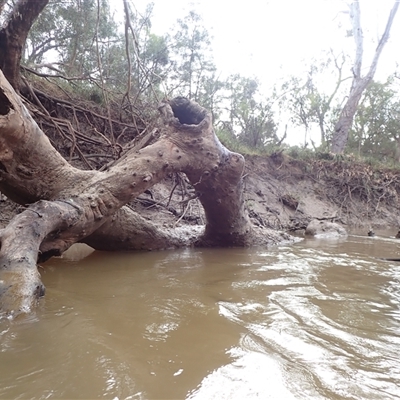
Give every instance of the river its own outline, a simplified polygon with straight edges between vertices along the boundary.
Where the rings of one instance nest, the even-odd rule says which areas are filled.
[[[294,245],[267,249],[198,249],[130,254],[90,252],[78,247],[65,258],[49,260],[41,271],[47,289],[46,296],[34,313],[12,320],[0,319],[0,399],[7,399],[216,399],[400,399],[400,262],[382,261],[380,257],[400,257],[400,240],[393,238],[393,231],[370,238],[363,232],[354,232],[345,239],[307,239]]]

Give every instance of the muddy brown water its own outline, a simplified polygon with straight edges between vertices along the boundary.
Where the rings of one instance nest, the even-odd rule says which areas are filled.
[[[294,245],[269,249],[187,250],[132,254],[114,254],[93,252],[84,257],[85,249],[77,249],[66,258],[49,260],[41,274],[47,289],[46,297],[35,314],[14,320],[0,320],[0,399],[7,399],[280,399],[400,399],[400,263],[384,261],[378,257],[400,257],[400,241],[391,237],[395,232],[382,233],[370,239],[363,232],[355,232],[346,239],[308,239]]]

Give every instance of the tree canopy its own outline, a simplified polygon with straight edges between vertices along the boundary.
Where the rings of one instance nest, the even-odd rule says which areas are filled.
[[[237,75],[221,78],[213,59],[212,39],[196,9],[189,11],[186,16],[177,20],[173,31],[160,35],[152,33],[152,19],[153,7],[151,3],[141,15],[128,1],[124,1],[124,25],[119,24],[108,0],[83,0],[78,2],[50,1],[35,2],[35,8],[28,14],[38,16],[37,21],[26,20],[24,34],[18,33],[22,44],[26,35],[22,60],[24,72],[29,80],[34,74],[46,77],[47,81],[67,91],[72,91],[102,106],[119,106],[125,122],[142,121],[138,134],[156,115],[151,112],[163,97],[185,96],[200,103],[211,111],[218,133],[223,141],[242,150],[272,151],[288,146],[285,131],[297,129],[304,145],[322,151],[351,152],[350,143],[339,150],[336,143],[340,135],[336,133],[340,120],[348,90],[354,91],[356,81],[366,88],[373,78],[379,58],[388,37],[398,7],[395,2],[369,72],[363,79],[360,74],[363,58],[363,37],[360,19],[360,5],[356,2],[350,3],[349,21],[352,25],[351,35],[354,39],[356,56],[349,54],[334,54],[332,49],[311,62],[303,75],[288,76],[284,82],[278,83],[268,91],[261,87],[257,78]],[[18,9],[7,2],[3,2],[3,20],[17,14]],[[255,90],[247,92],[248,99],[244,101],[243,87],[257,81]],[[9,59],[5,73],[17,62],[7,54],[3,59]],[[358,105],[364,95],[364,88],[354,104]],[[29,2],[17,2],[17,7],[27,7]],[[326,84],[326,76],[332,76],[330,89]],[[15,79],[10,75],[9,79],[12,83]],[[8,35],[0,35],[5,40]]]

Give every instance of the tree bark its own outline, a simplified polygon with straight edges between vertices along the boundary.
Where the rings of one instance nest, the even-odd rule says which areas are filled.
[[[348,98],[341,112],[334,129],[331,146],[331,152],[335,154],[342,154],[347,146],[349,131],[352,125],[354,116],[357,110],[359,102],[364,91],[373,78],[375,74],[380,56],[385,45],[388,41],[391,27],[399,6],[399,2],[395,0],[388,19],[385,30],[379,42],[372,62],[368,72],[365,77],[361,77],[363,50],[363,37],[360,19],[360,6],[358,1],[352,2],[350,8],[350,15],[352,20],[353,30],[353,34],[356,46],[355,57],[353,68],[353,80]]]
[[[356,114],[359,102],[364,91],[372,79],[365,78],[363,79],[353,79],[353,86],[350,92],[350,94],[341,112],[338,120],[335,125],[332,139],[331,152],[335,154],[342,154],[346,147],[348,141],[349,131],[352,125],[354,116]]]
[[[156,249],[185,246],[193,244],[205,246],[246,246],[254,244],[269,244],[278,241],[268,233],[252,226],[244,208],[243,190],[244,157],[239,154],[229,151],[217,139],[212,126],[210,113],[199,105],[184,98],[178,98],[164,102],[159,106],[164,122],[159,139],[154,143],[138,151],[132,149],[104,171],[83,171],[70,166],[52,146],[47,138],[34,121],[11,86],[0,71],[0,191],[18,203],[25,205],[27,209],[13,219],[7,227],[0,232],[0,309],[9,312],[28,311],[35,303],[36,299],[44,293],[36,263],[61,254],[76,242],[85,242],[96,249],[113,250]],[[185,240],[175,232],[165,231],[123,206],[174,171],[186,173],[204,208],[207,220],[205,228],[197,231],[198,235],[189,234]]]
[[[27,37],[32,25],[38,16],[47,4],[49,0],[19,0],[16,4],[6,22],[0,30],[0,68],[15,90],[19,91],[20,87],[20,65],[23,49],[25,45]]]

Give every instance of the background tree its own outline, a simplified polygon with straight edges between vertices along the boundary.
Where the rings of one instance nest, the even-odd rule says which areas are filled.
[[[29,33],[25,49],[25,64],[32,66],[40,66],[46,59],[50,59],[62,73],[69,77],[79,76],[84,77],[99,75],[98,51],[103,57],[111,45],[119,40],[117,26],[112,17],[108,0],[80,0],[76,2],[60,1],[50,3],[41,14]],[[47,67],[51,64],[46,62]]]
[[[366,75],[362,76],[363,50],[363,35],[360,18],[360,6],[359,1],[353,1],[350,5],[350,16],[352,24],[352,34],[355,41],[355,55],[354,64],[352,69],[353,77],[349,95],[342,109],[338,120],[335,126],[332,138],[331,151],[336,154],[343,153],[346,147],[348,139],[348,134],[361,97],[364,91],[373,78],[376,71],[379,59],[383,49],[389,38],[390,30],[399,6],[399,2],[395,0],[387,21],[385,30],[380,39],[373,58],[372,62]]]
[[[212,58],[211,43],[210,37],[208,31],[204,28],[202,19],[200,15],[192,10],[182,19],[178,19],[175,33],[169,37],[171,56],[173,63],[173,67],[168,80],[171,94],[184,96],[198,102],[205,98],[206,87],[210,79],[214,78],[216,68]]]
[[[371,82],[367,88],[358,108],[354,120],[353,126],[349,133],[348,150],[353,152],[363,157],[376,158],[382,161],[391,162],[395,163],[400,161],[400,108],[399,86],[392,75],[385,83],[375,82]]]
[[[304,127],[304,138],[303,145],[305,148],[308,144],[308,136],[311,124],[315,122],[315,108],[319,106],[318,101],[321,100],[319,96],[315,96],[314,89],[315,88],[310,76],[303,82],[301,77],[293,76],[286,82],[282,85],[281,89],[284,93],[280,99],[279,103],[284,110],[284,113],[288,113],[290,115],[289,120],[295,127]]]
[[[344,82],[350,78],[343,76],[343,69],[348,58],[342,53],[335,55],[333,50],[329,50],[321,60],[313,60],[306,66],[305,73],[289,77],[276,89],[276,95],[281,113],[281,119],[287,118],[291,126],[304,128],[304,136],[303,147],[307,146],[310,140],[314,148],[316,147],[310,133],[319,130],[320,136],[320,142],[319,149],[326,150],[328,141],[333,130],[332,119],[332,113],[335,109],[335,105],[344,94],[342,88]],[[327,82],[326,76],[335,77]]]
[[[121,67],[116,73],[117,76],[122,77],[123,86],[126,88],[123,96],[122,109],[128,110],[132,116],[133,121],[138,118],[145,120],[152,117],[143,110],[154,110],[157,104],[165,95],[165,87],[166,81],[171,69],[171,63],[168,45],[168,40],[166,36],[157,36],[151,32],[151,18],[153,9],[151,4],[146,7],[145,14],[141,15],[133,11],[127,1],[124,1],[125,24],[124,37],[124,62],[121,63]]]
[[[255,79],[247,78],[240,75],[233,75],[228,78],[225,84],[225,111],[219,119],[219,123],[223,128],[224,133],[220,132],[226,139],[235,140],[249,148],[254,149],[266,149],[267,146],[273,147],[278,145],[281,141],[277,135],[277,125],[274,119],[273,103],[274,99],[263,99],[259,92],[259,82]]]

